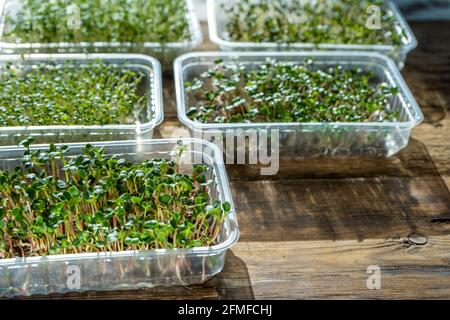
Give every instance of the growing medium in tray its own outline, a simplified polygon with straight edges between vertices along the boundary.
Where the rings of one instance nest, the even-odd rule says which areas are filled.
[[[292,122],[372,122],[397,121],[398,114],[391,109],[390,101],[397,93],[397,89],[384,82],[377,81],[374,73],[357,68],[346,69],[340,66],[317,68],[311,59],[301,63],[292,63],[269,59],[254,67],[234,61],[215,60],[215,65],[202,74],[201,77],[185,83],[190,107],[187,111],[187,116],[192,120],[203,123],[243,123]]]
[[[123,157],[106,155],[103,148],[86,145],[81,156],[68,157],[68,146],[59,147],[52,145],[46,150],[30,150],[31,139],[27,139],[21,143],[26,149],[21,164],[12,170],[0,170],[0,258],[26,257],[73,253],[100,252],[165,248],[187,248],[213,245],[217,243],[222,223],[231,208],[230,204],[211,198],[208,192],[212,181],[207,181],[205,173],[210,168],[204,165],[194,165],[189,173],[180,173],[179,162],[186,148],[180,142],[175,161],[160,159],[153,159],[140,162],[132,162]]]
[[[383,0],[370,1],[366,0],[357,1],[353,0],[319,0],[301,1],[279,0],[259,1],[243,0],[236,1],[231,4],[226,3],[222,5],[227,17],[226,29],[229,40],[243,42],[308,43],[318,44],[322,43],[335,44],[386,45],[401,45],[404,35],[398,26],[395,16],[386,7]],[[372,22],[371,15],[377,15],[379,11],[369,11],[369,7],[380,9],[380,24],[369,28],[366,24]]]
[[[20,64],[8,64],[0,69],[0,126],[35,126],[58,125],[97,125],[134,124],[138,121],[148,122],[145,116],[148,105],[148,94],[142,90],[145,79],[145,75],[141,72],[105,63],[99,60],[79,65],[69,62],[59,64],[53,63],[43,63],[31,66],[27,66]]]
[[[2,41],[18,43],[52,43],[67,42],[71,43],[86,42],[132,42],[136,43],[151,42],[161,43],[186,41],[190,39],[189,23],[187,19],[187,8],[185,0],[56,0],[52,1],[32,0],[21,0],[22,7],[17,13],[7,12],[6,19],[6,26]]]

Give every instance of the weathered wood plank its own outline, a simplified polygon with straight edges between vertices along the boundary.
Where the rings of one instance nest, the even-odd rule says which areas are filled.
[[[240,256],[246,265],[251,276],[254,295],[256,299],[331,298],[380,298],[399,299],[422,298],[444,298],[450,296],[450,271],[448,247],[450,243],[449,237],[430,237],[426,245],[419,247],[406,238],[369,239],[359,242],[350,240],[330,241],[261,242],[242,242],[233,250],[235,255]],[[368,290],[366,283],[368,276],[367,267],[375,264],[381,268],[381,290]]]

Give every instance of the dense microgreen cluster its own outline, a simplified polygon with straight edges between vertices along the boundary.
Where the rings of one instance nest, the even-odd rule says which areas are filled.
[[[184,0],[56,0],[52,1],[32,0],[23,0],[23,7],[16,15],[8,14],[6,21],[6,32],[4,41],[24,43],[90,42],[156,42],[160,43],[184,41],[190,39],[190,32],[187,17],[187,8]]]
[[[187,112],[188,117],[196,121],[205,123],[276,122],[336,122],[393,121],[397,120],[397,113],[389,110],[389,102],[391,97],[397,93],[397,88],[389,86],[386,82],[376,84],[374,72],[364,72],[361,68],[345,69],[340,66],[318,69],[314,65],[312,60],[308,60],[303,64],[296,64],[269,59],[252,70],[242,63],[217,60],[214,66],[193,81],[185,83],[189,101],[193,106]]]
[[[29,147],[31,140],[27,139],[22,143],[26,148],[22,163],[11,171],[6,170],[0,171],[0,257],[4,258],[61,254],[66,253],[98,252],[163,248],[186,248],[216,244],[226,214],[231,210],[229,203],[211,199],[208,192],[211,181],[206,181],[205,172],[210,169],[202,164],[193,166],[192,174],[183,174],[177,171],[178,167],[177,161],[157,159],[134,163],[120,157],[105,155],[103,148],[86,145],[81,156],[67,157],[68,146],[57,147],[52,145],[46,150],[34,150]],[[180,145],[179,158],[185,146]]]
[[[365,45],[369,44],[401,45],[403,34],[398,30],[395,16],[383,6],[384,0],[363,0],[359,1],[349,0],[339,0],[333,1],[325,0],[305,1],[273,0],[263,1],[243,0],[230,4],[224,4],[223,7],[227,15],[226,29],[230,40],[248,42],[304,43],[355,44]],[[368,28],[366,24],[370,16],[366,8],[372,5],[377,5],[381,7],[381,29]]]
[[[144,80],[144,74],[139,72],[98,61],[80,65],[75,65],[70,62],[59,64],[49,64],[45,63],[31,66],[8,64],[0,69],[0,126],[65,125],[95,125],[118,124],[135,124],[148,104],[148,95],[139,93],[140,87]]]

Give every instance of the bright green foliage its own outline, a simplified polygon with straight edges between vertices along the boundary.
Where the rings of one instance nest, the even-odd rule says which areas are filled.
[[[142,110],[146,109],[148,102],[147,94],[141,96],[138,91],[144,75],[139,72],[96,61],[82,65],[74,65],[69,62],[62,64],[41,64],[30,67],[8,64],[0,70],[0,126],[64,125],[95,125],[118,124],[134,124],[138,120]]]
[[[26,43],[88,42],[156,42],[160,43],[184,41],[190,39],[189,25],[186,17],[187,13],[186,5],[184,0],[56,0],[52,1],[32,0],[23,0],[23,9],[18,12],[17,16],[8,15],[6,22],[8,31],[3,41]]]
[[[189,93],[189,101],[195,103],[187,112],[188,116],[192,119],[202,123],[281,122],[334,122],[395,121],[398,114],[387,110],[391,97],[396,94],[397,88],[390,87],[387,83],[375,84],[375,74],[367,73],[360,69],[344,69],[338,66],[321,70],[314,66],[313,61],[309,60],[303,64],[293,64],[269,59],[264,63],[260,64],[254,69],[250,69],[243,64],[231,62],[216,61],[216,65],[203,74],[201,78],[185,84]]]
[[[326,0],[304,1],[277,0],[259,1],[255,3],[251,0],[243,0],[231,5],[225,3],[224,8],[227,13],[228,21],[226,27],[230,40],[249,42],[306,43],[318,44],[322,43],[337,44],[370,44],[401,45],[403,34],[396,29],[396,18],[383,6],[384,0],[338,0],[334,1]],[[378,5],[381,9],[381,29],[368,28],[366,24],[372,13],[367,8],[372,5]]]
[[[206,181],[205,172],[210,169],[202,165],[194,166],[192,174],[182,174],[176,171],[176,163],[170,160],[156,159],[133,163],[123,158],[106,155],[104,149],[86,145],[83,149],[83,156],[67,157],[68,148],[51,145],[48,150],[31,150],[29,146],[32,140],[28,139],[21,143],[26,149],[21,165],[10,171],[0,171],[0,253],[0,257],[37,256],[68,253],[144,250],[158,248],[188,248],[198,246],[210,246],[217,242],[222,223],[232,206],[211,198],[208,194],[210,181]]]

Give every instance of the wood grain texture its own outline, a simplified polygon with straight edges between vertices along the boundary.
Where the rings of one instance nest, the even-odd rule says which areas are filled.
[[[160,288],[140,290],[50,296],[51,298],[102,299],[231,299],[375,298],[401,299],[420,298],[450,298],[450,26],[450,22],[416,22],[411,25],[421,45],[409,57],[403,73],[407,82],[425,114],[425,122],[415,130],[409,146],[395,157],[388,159],[339,159],[323,158],[312,161],[287,156],[282,157],[280,171],[276,176],[262,178],[256,166],[227,166],[241,230],[241,241],[229,252],[223,272],[202,286],[183,288]],[[184,136],[189,133],[177,122],[173,78],[169,75],[164,78],[165,121],[156,135],[161,137],[170,136],[176,130],[177,135]],[[367,290],[367,268],[370,264],[381,267],[382,290]],[[211,50],[215,47],[206,41],[200,49]]]

